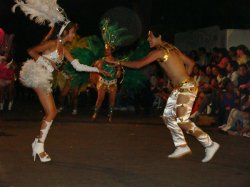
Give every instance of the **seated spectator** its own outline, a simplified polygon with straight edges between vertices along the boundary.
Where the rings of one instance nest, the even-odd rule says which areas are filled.
[[[247,63],[248,59],[249,61],[249,56],[247,54],[248,49],[247,48],[245,45],[241,45],[237,46],[236,55],[237,53],[237,62],[239,65]]]
[[[230,112],[232,108],[234,108],[239,105],[239,97],[235,91],[234,88],[234,86],[230,79],[225,79],[221,88],[220,95],[220,100],[219,119],[218,119],[221,123],[225,123],[226,119],[227,119]]]
[[[206,76],[210,79],[208,80],[210,80],[214,77],[212,73],[212,67],[214,66],[208,65],[210,66],[206,66],[205,71]]]
[[[224,84],[224,82],[227,78],[227,71],[224,69],[220,69],[219,67],[218,72],[218,74],[216,78],[217,78],[219,88],[222,88]]]
[[[239,88],[242,84],[245,84],[249,81],[250,77],[250,75],[248,71],[247,65],[245,64],[243,64],[239,66],[238,71],[238,84]]]
[[[219,58],[219,62],[217,66],[221,69],[226,69],[226,67],[229,62],[229,58],[227,50],[224,48],[220,48],[218,54]]]
[[[196,80],[196,79],[199,75],[200,66],[197,64],[195,64],[195,66],[193,68],[191,76]]]
[[[199,70],[199,74],[193,78],[197,81],[196,82],[200,88],[205,84],[209,82],[209,77],[206,75],[205,70],[206,67],[201,67]]]
[[[212,76],[217,78],[217,77],[219,74],[219,68],[216,66],[212,66]]]
[[[219,62],[219,58],[218,54],[219,48],[215,47],[212,49],[212,52],[210,58],[210,64],[214,66],[218,64]]]
[[[219,130],[220,129],[225,132],[226,132],[230,135],[238,135],[243,136],[250,137],[250,96],[248,92],[248,95],[243,99],[245,99],[239,109],[235,108],[232,109],[228,117],[226,124],[219,126]]]
[[[230,61],[227,65],[226,70],[227,68],[227,78],[229,78],[231,80],[235,87],[239,86],[238,85],[238,63],[235,61]]]
[[[233,46],[229,48],[228,54],[230,58],[230,61],[236,61],[237,63],[237,56],[236,52],[237,48]]]
[[[206,50],[204,47],[200,47],[198,50],[198,61],[196,62],[198,65],[202,67],[202,66],[206,66],[209,65],[209,61]]]
[[[218,105],[220,101],[219,100],[219,92],[218,83],[216,78],[212,78],[208,85],[207,83],[204,85],[202,94],[199,94],[197,101],[199,101],[199,105],[198,107],[198,102],[196,103],[195,104],[194,109],[197,108],[197,110],[189,117],[191,118],[195,118],[199,117],[200,114],[204,114],[208,115],[213,114],[218,114],[219,107]]]

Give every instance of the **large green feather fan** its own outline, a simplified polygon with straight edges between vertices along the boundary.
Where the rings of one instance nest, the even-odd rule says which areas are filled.
[[[146,75],[143,73],[143,69],[139,69],[125,68],[124,80],[123,81],[122,87],[126,89],[131,89],[137,92],[141,91],[144,87],[145,86],[145,82],[147,79]],[[131,61],[140,59],[144,57],[149,53],[150,49],[150,48],[147,41],[145,40],[141,40],[139,43],[138,47],[133,51],[131,51],[127,57],[128,60]]]
[[[70,78],[70,87],[73,88],[78,85],[80,85],[88,82],[89,78],[89,73],[87,72],[80,72],[76,71],[70,63],[66,63],[63,68],[63,70]],[[78,59],[81,64],[83,64],[91,66],[95,60],[95,56],[93,53],[93,52],[86,48],[76,48],[72,50],[71,53],[75,59]]]
[[[90,35],[92,36],[85,37],[85,40],[87,44],[86,48],[90,50],[94,55],[96,60],[102,57],[103,57],[104,53],[104,44],[101,38],[95,35]]]

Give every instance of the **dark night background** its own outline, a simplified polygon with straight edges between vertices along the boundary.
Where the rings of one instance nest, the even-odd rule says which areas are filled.
[[[163,28],[171,41],[175,33],[193,29],[217,25],[222,28],[246,29],[250,29],[250,1],[244,0],[237,1],[227,0],[228,1],[202,0],[176,1],[177,0],[108,0],[104,1],[96,0],[58,0],[58,4],[63,7],[68,16],[69,19],[80,24],[79,35],[84,36],[94,34],[99,34],[98,24],[102,16],[111,9],[118,7],[126,7],[136,12],[140,19],[142,26],[141,36],[143,36],[151,26]],[[11,7],[15,2],[11,0],[0,0],[0,26],[8,33],[14,33],[15,37],[16,55],[20,56],[25,53],[27,48],[32,46],[39,42],[49,29],[47,26],[40,26],[31,21],[18,9],[14,15],[11,11]]]

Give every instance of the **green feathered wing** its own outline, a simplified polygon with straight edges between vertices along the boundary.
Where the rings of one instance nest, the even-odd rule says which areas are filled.
[[[63,70],[70,78],[70,87],[73,88],[76,86],[79,86],[88,82],[89,78],[89,73],[87,72],[80,72],[76,71],[70,63],[66,63],[63,68]],[[78,59],[81,64],[83,64],[91,66],[95,60],[95,56],[93,53],[93,52],[86,48],[76,48],[72,50],[71,53],[75,59]]]
[[[101,38],[95,35],[93,35],[91,36],[85,37],[86,43],[87,43],[87,47],[86,48],[90,50],[93,54],[95,56],[95,60],[96,60],[104,56],[104,44]]]
[[[127,89],[131,89],[135,91],[136,92],[138,92],[143,89],[145,85],[145,80],[146,82],[147,78],[143,72],[143,69],[137,69],[125,68],[125,72],[123,81],[122,86]],[[149,53],[150,49],[150,48],[147,41],[143,40],[142,39],[139,43],[138,47],[133,51],[130,52],[127,58],[130,61],[136,60],[140,59],[144,57]]]

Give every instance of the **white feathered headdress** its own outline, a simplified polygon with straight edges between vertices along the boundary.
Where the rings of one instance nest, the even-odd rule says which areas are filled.
[[[57,0],[15,0],[15,4],[12,8],[12,11],[15,12],[16,7],[20,7],[20,8],[24,13],[27,16],[32,20],[33,20],[37,23],[43,25],[47,22],[51,28],[56,23],[62,22],[63,24],[69,22],[63,9],[57,4]]]

